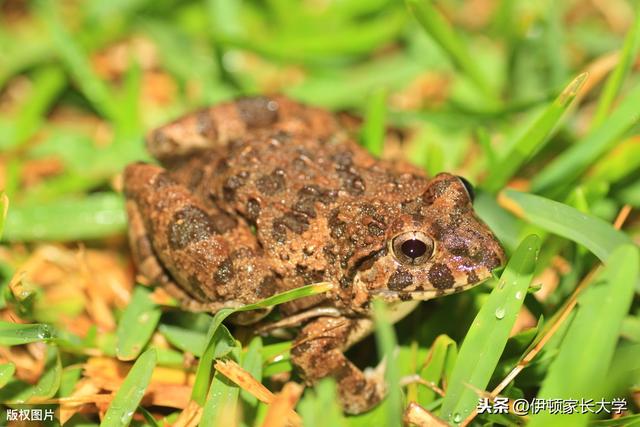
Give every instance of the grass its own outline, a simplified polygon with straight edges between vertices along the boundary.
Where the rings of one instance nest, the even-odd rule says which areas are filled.
[[[640,146],[638,106],[640,102],[640,3],[636,0],[612,2],[560,2],[419,0],[349,0],[324,2],[208,0],[120,0],[111,2],[84,0],[69,8],[64,2],[8,0],[0,4],[0,166],[2,187],[0,220],[0,424],[6,424],[7,408],[57,408],[56,418],[71,426],[178,425],[263,426],[265,420],[302,420],[305,426],[400,426],[404,417],[424,417],[453,425],[632,425],[640,420],[640,290],[638,248],[640,233]],[[164,293],[137,281],[131,268],[119,174],[125,165],[136,160],[151,161],[142,144],[145,132],[183,113],[239,95],[277,92],[333,110],[347,110],[364,118],[356,139],[376,157],[409,160],[431,174],[446,170],[466,177],[477,186],[476,212],[494,231],[508,252],[507,266],[486,284],[462,294],[427,302],[397,325],[389,324],[384,304],[375,304],[376,333],[348,353],[361,367],[387,363],[388,399],[369,413],[346,417],[337,406],[334,382],[329,378],[298,396],[296,386],[282,384],[298,380],[289,359],[290,339],[254,336],[245,328],[227,328],[224,320],[235,312],[267,307],[325,291],[330,284],[318,284],[275,296],[254,306],[224,309],[215,314],[182,312]],[[626,399],[626,410],[619,420],[604,412],[567,416],[543,412],[528,416],[476,413],[478,396],[538,399]],[[402,129],[402,137],[390,137],[387,128]],[[417,404],[412,415],[403,413],[411,401]]]

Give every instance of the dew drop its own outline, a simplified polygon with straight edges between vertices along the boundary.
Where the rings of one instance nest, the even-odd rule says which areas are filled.
[[[452,418],[454,423],[458,424],[462,421],[462,417],[461,414],[457,413],[455,413]]]
[[[502,307],[498,308],[497,308],[495,312],[495,317],[500,320],[504,318],[505,316],[505,309]]]
[[[515,297],[517,300],[521,300],[523,297],[523,293],[521,291],[517,291],[515,295]]]

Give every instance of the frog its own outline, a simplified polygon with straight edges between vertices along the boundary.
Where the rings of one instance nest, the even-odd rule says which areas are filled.
[[[162,287],[187,310],[214,313],[223,308],[250,304],[288,290],[320,282],[331,283],[329,291],[278,305],[279,319],[272,324],[296,329],[290,353],[292,366],[306,384],[312,385],[329,376],[336,381],[339,400],[346,414],[358,414],[374,408],[385,396],[384,367],[360,369],[344,353],[373,331],[372,301],[377,298],[387,303],[396,322],[423,301],[467,290],[490,278],[493,270],[504,264],[505,255],[499,240],[473,210],[473,186],[464,178],[445,172],[430,177],[407,161],[378,159],[359,144],[357,131],[338,114],[279,95],[242,97],[189,113],[150,132],[146,139],[147,149],[158,163],[133,163],[124,168],[123,181],[131,254],[138,272],[149,282]],[[234,322],[245,325],[264,324],[269,309],[236,316]]]

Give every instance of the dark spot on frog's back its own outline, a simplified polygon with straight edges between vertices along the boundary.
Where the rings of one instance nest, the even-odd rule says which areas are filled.
[[[235,199],[236,191],[244,185],[246,181],[249,176],[249,172],[243,171],[238,174],[227,178],[223,185],[223,191],[224,199],[229,202],[233,201]]]
[[[282,216],[274,220],[273,223],[272,235],[277,242],[282,243],[286,240],[286,235],[287,229],[292,231],[297,234],[301,234],[308,229],[309,225],[307,217],[303,214],[292,212],[287,212]]]
[[[256,289],[256,293],[259,298],[265,298],[271,296],[277,292],[277,286],[278,282],[275,276],[269,275],[264,277],[258,285]]]
[[[225,213],[221,213],[210,217],[213,223],[214,231],[219,234],[223,234],[227,232],[236,227],[237,223],[236,219],[230,215]]]
[[[281,169],[276,169],[270,174],[261,176],[256,182],[256,186],[258,190],[264,195],[268,196],[272,196],[280,192],[284,189],[285,185],[285,172]]]
[[[434,287],[438,289],[446,289],[450,288],[454,285],[455,281],[450,269],[446,265],[439,263],[434,263],[429,270],[428,275],[429,280]]]
[[[194,206],[188,205],[175,213],[169,226],[169,244],[172,250],[177,250],[182,249],[192,243],[198,242],[206,239],[215,232],[215,227],[213,222],[207,213],[200,209]]]
[[[343,237],[346,231],[346,222],[339,219],[339,209],[335,208],[337,209],[332,210],[328,219],[328,224],[331,231],[330,233],[333,238],[339,238]]]
[[[233,267],[233,261],[229,258],[225,258],[219,265],[218,269],[216,270],[214,278],[216,283],[221,284],[225,284],[229,282],[233,277],[235,273]]]
[[[401,268],[400,268],[394,272],[389,279],[388,284],[388,289],[398,291],[410,286],[413,282],[413,276],[407,271]]]
[[[257,220],[259,216],[261,211],[261,207],[259,201],[254,198],[251,198],[247,200],[246,207],[246,211],[247,219],[253,222]]]
[[[316,218],[317,214],[315,208],[315,203],[318,202],[322,203],[323,205],[327,205],[334,201],[336,197],[336,192],[334,191],[328,190],[316,185],[307,185],[300,189],[297,194],[297,200],[292,208],[296,211],[302,213],[312,218]]]
[[[278,103],[266,97],[249,97],[240,99],[235,103],[240,117],[248,128],[265,127],[275,123],[278,119]]]
[[[380,225],[374,222],[372,222],[367,225],[368,233],[371,236],[376,237],[380,237],[384,235],[384,228]]]

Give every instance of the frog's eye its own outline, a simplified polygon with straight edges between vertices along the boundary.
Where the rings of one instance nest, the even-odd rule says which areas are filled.
[[[469,197],[469,199],[473,204],[473,202],[475,198],[475,191],[473,186],[468,180],[461,176],[457,176],[463,185]]]
[[[434,249],[434,243],[432,238],[419,231],[413,231],[400,234],[393,238],[392,245],[393,254],[398,261],[404,264],[413,265],[419,265],[427,261],[433,255]]]

